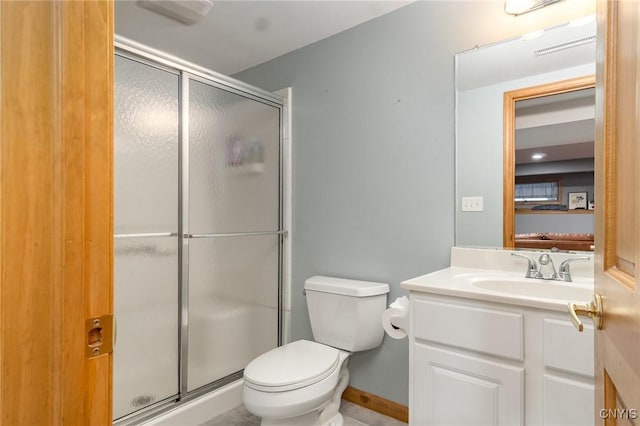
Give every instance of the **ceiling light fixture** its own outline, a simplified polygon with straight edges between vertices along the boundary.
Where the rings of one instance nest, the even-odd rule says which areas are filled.
[[[535,55],[540,56],[579,46],[595,42],[596,40],[596,35],[583,38],[543,48],[535,51]]]
[[[561,0],[506,0],[504,8],[505,13],[515,16],[530,12],[549,5],[556,2]]]
[[[521,14],[527,11],[535,5],[535,0],[506,0],[504,8],[505,13],[515,15]]]
[[[535,153],[531,156],[532,160],[540,160],[547,156],[546,155],[545,153]]]

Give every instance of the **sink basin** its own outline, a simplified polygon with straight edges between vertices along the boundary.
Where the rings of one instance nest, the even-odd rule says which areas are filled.
[[[538,279],[491,277],[480,277],[471,279],[471,284],[478,288],[514,295],[524,296],[536,298],[572,301],[590,301],[593,297],[593,290],[587,286],[581,284],[542,280]]]

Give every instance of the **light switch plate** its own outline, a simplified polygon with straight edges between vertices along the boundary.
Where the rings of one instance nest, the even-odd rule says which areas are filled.
[[[479,212],[484,211],[483,206],[483,196],[470,196],[468,197],[462,197],[461,211],[474,212]]]

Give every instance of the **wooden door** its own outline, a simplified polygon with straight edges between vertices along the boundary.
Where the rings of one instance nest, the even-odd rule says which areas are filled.
[[[603,330],[596,332],[596,424],[638,424],[640,405],[640,250],[640,106],[640,69],[638,59],[640,44],[640,1],[612,1],[600,0],[598,4],[598,34],[596,100],[596,265],[596,293],[603,295],[604,315]]]
[[[87,340],[86,319],[112,313],[112,191],[113,3],[98,1],[0,1],[0,376],[0,425],[111,425],[111,353],[92,358],[86,358]]]

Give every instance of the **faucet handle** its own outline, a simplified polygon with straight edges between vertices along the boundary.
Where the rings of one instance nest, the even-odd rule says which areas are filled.
[[[569,258],[562,262],[558,270],[558,275],[561,281],[571,282],[572,280],[570,272],[570,263],[575,261],[586,260],[590,260],[592,256],[582,256],[578,257]]]
[[[539,264],[542,265],[548,265],[549,263],[553,264],[553,263],[549,254],[545,253],[544,253],[542,254],[541,254],[538,260]]]
[[[540,255],[538,261],[539,267],[538,272],[535,277],[538,278],[550,280],[557,280],[559,276],[555,268],[552,257],[548,253],[544,253]],[[543,271],[543,266],[546,272],[550,271],[549,275],[546,275]]]
[[[512,256],[525,258],[528,262],[528,264],[526,273],[525,277],[528,278],[535,278],[538,272],[538,267],[536,261],[530,257],[526,255],[521,254],[512,252],[511,255]]]

